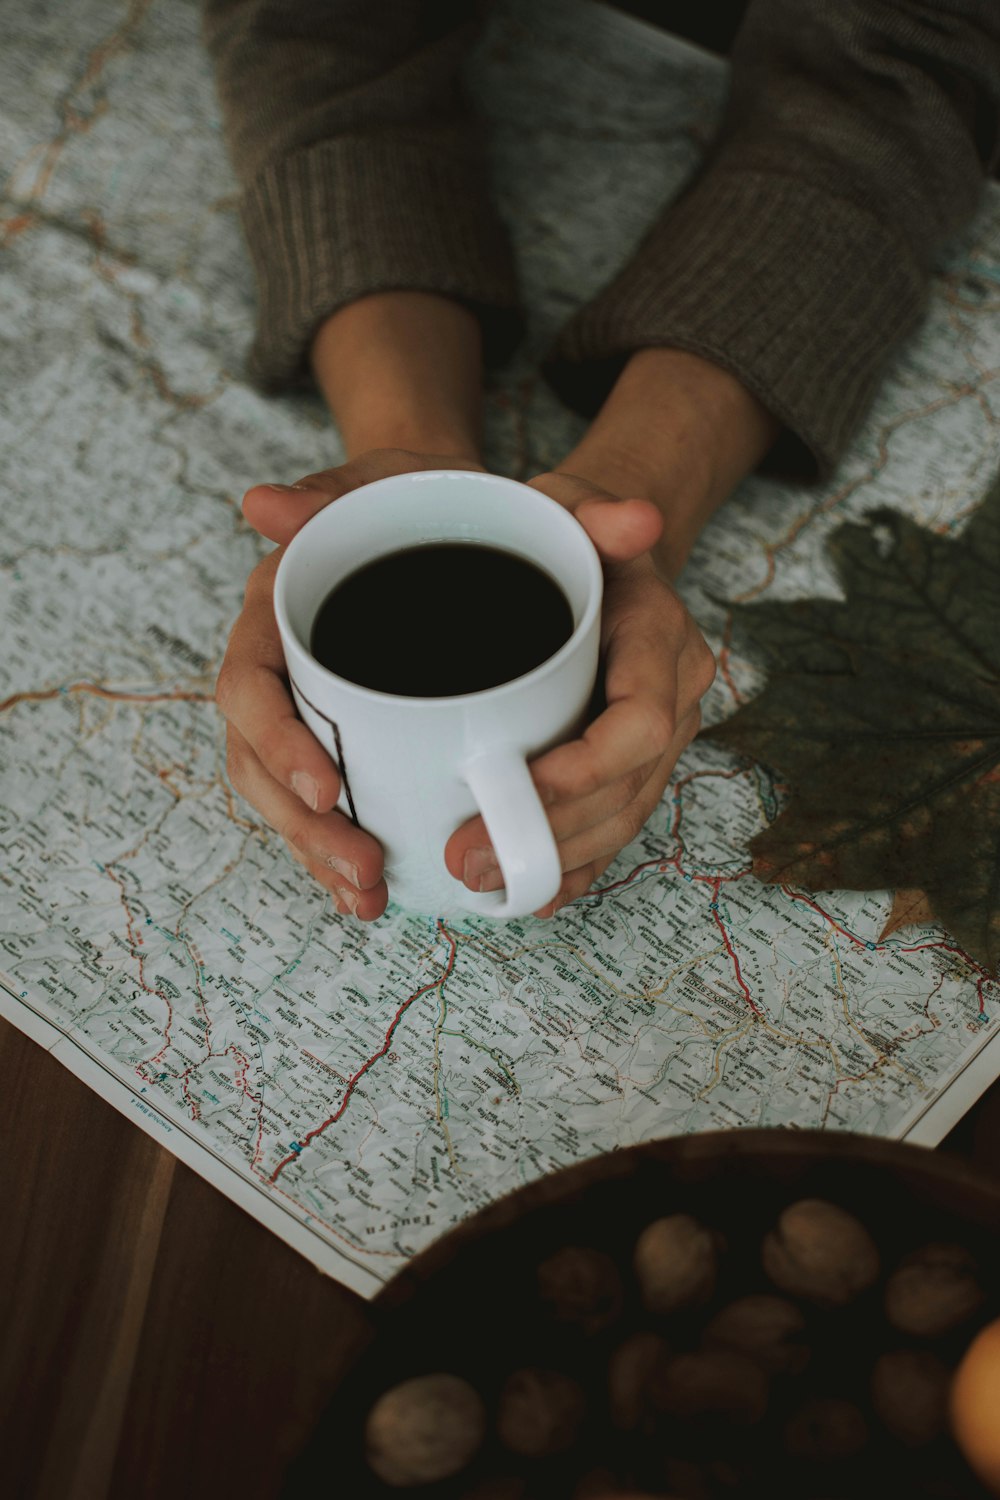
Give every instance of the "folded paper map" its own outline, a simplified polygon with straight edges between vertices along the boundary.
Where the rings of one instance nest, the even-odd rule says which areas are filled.
[[[62,0],[44,10],[13,0],[0,59],[0,120],[9,175],[0,212],[3,366],[0,429],[5,495],[0,598],[0,1009],[88,1083],[325,1270],[369,1295],[433,1238],[489,1200],[567,1162],[657,1136],[737,1126],[824,1127],[936,1142],[1000,1068],[1000,988],[935,925],[903,928],[879,942],[891,896],[764,887],[749,873],[748,840],[775,815],[784,794],[767,770],[700,741],[684,754],[657,814],[590,893],[547,922],[436,921],[391,912],[371,927],[343,918],[229,784],[213,684],[248,572],[267,547],[242,521],[237,500],[251,482],[292,479],[340,460],[338,441],[317,396],[261,397],[241,373],[253,322],[253,286],[194,0]],[[726,64],[596,4],[501,4],[472,63],[474,92],[491,119],[500,206],[513,231],[529,314],[529,341],[488,395],[489,459],[496,471],[526,478],[560,460],[581,428],[536,375],[538,355],[569,311],[611,276],[660,206],[692,173],[720,115]],[[816,489],[752,478],[706,531],[680,586],[720,659],[705,718],[718,720],[760,685],[756,669],[731,645],[728,612],[718,601],[836,593],[823,541],[841,521],[889,504],[942,533],[959,531],[1000,460],[1000,187],[990,187],[976,221],[938,269],[925,326],[892,363],[875,406],[833,481]]]

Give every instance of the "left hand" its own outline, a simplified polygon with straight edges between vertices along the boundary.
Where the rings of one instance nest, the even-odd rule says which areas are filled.
[[[648,499],[621,499],[585,478],[564,471],[540,475],[529,483],[573,512],[594,543],[603,561],[605,588],[601,627],[606,707],[578,738],[548,751],[531,764],[531,774],[547,811],[559,849],[564,878],[556,898],[534,914],[545,918],[589,889],[622,849],[636,836],[658,803],[680,754],[700,728],[700,701],[715,677],[715,662],[711,651],[677,593],[659,574],[650,553],[662,530],[662,515]],[[456,831],[449,840],[444,854],[449,872],[473,891],[499,890],[502,880],[482,817],[475,817]]]

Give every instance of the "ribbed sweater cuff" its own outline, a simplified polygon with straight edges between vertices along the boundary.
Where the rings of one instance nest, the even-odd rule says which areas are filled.
[[[916,324],[923,303],[925,276],[903,246],[867,211],[793,177],[715,167],[665,213],[620,275],[568,323],[543,368],[562,399],[589,417],[597,411],[631,352],[641,347],[670,346],[698,354],[734,373],[805,448],[792,457],[796,444],[781,443],[786,461],[826,477],[835,465],[873,393],[888,349]]]
[[[521,333],[515,272],[506,234],[487,196],[487,186],[465,165],[428,152],[425,146],[388,136],[368,138],[357,136],[319,143],[269,165],[245,192],[240,208],[258,282],[258,324],[248,363],[250,377],[266,389],[277,389],[307,375],[309,346],[318,324],[341,306],[369,292],[418,289],[450,296],[474,309],[483,324],[485,358],[489,364],[506,357]]]

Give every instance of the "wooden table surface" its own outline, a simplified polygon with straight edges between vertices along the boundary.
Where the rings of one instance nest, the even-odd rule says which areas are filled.
[[[0,1022],[0,1114],[3,1148],[0,1200],[5,1206],[0,1251],[3,1443],[0,1447],[0,1494],[43,1500],[155,1500],[161,1496],[250,1500],[277,1495],[284,1468],[308,1434],[335,1374],[356,1346],[364,1327],[363,1301],[330,1280],[183,1165],[6,1022]],[[996,1084],[948,1138],[944,1146],[1000,1177],[1000,1083]]]

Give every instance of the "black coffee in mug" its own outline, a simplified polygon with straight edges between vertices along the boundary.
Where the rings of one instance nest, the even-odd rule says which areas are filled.
[[[523,676],[555,654],[573,633],[574,622],[569,600],[551,576],[526,558],[499,548],[461,542],[414,545],[372,560],[337,583],[322,603],[312,627],[310,650],[318,662],[347,680],[384,693],[414,697],[446,697],[482,691]]]

